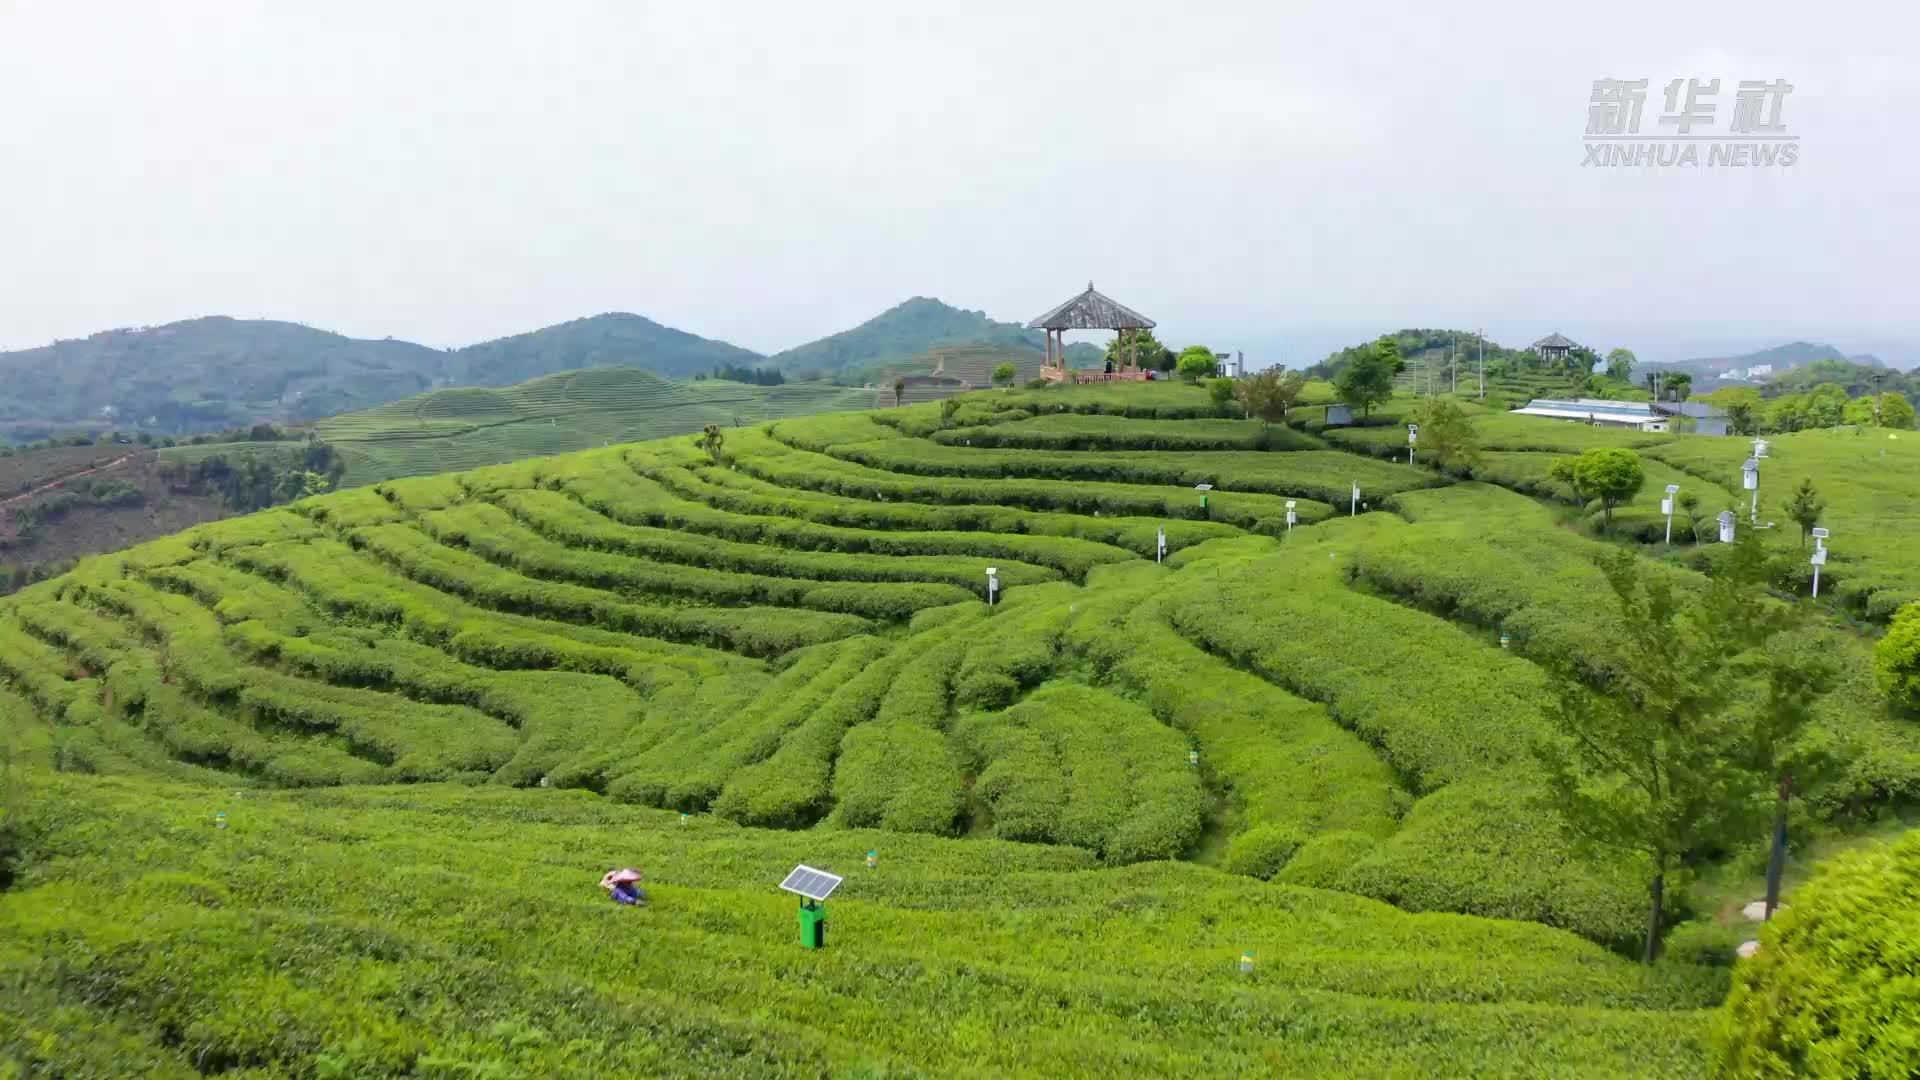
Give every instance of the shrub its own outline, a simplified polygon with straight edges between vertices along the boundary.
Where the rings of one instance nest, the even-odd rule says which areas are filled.
[[[1920,831],[1893,842],[1839,855],[1826,864],[1761,931],[1759,954],[1737,964],[1731,992],[1714,1025],[1714,1043],[1720,1074],[1733,1077],[1822,1076],[1910,1076],[1920,1071],[1920,1044],[1912,1037],[1920,1010],[1920,983],[1914,979],[1916,955],[1920,955]]]
[[[1875,669],[1881,688],[1896,703],[1909,710],[1920,711],[1920,602],[1906,604],[1893,619],[1887,633],[1875,648]]]

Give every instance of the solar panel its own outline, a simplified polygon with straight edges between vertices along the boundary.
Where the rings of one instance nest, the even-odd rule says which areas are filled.
[[[832,874],[802,864],[797,866],[778,887],[816,901],[824,901],[845,879],[841,876]]]

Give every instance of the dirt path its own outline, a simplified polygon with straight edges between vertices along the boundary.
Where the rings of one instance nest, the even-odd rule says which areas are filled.
[[[130,453],[106,464],[70,474],[48,482],[15,496],[0,500],[0,508],[30,499],[49,490],[55,489],[74,479],[115,468],[129,461],[134,455]]]

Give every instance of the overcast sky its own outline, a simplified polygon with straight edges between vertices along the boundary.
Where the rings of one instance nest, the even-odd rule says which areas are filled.
[[[607,310],[634,311],[683,329],[769,352],[847,327],[913,294],[1025,321],[1093,281],[1106,293],[1158,319],[1169,345],[1200,341],[1294,363],[1352,337],[1405,325],[1481,327],[1516,344],[1557,328],[1605,348],[1622,343],[1652,356],[1711,343],[1813,337],[1855,348],[1920,342],[1919,73],[1914,5],[1822,3],[1128,3],[913,4],[476,2],[181,3],[0,0],[0,347],[212,313],[287,319],[356,335],[459,345]],[[1715,132],[1725,134],[1736,81],[1787,79],[1782,121],[1801,138],[1792,168],[1583,168],[1582,140],[1593,79],[1649,78],[1641,131],[1658,133],[1664,84],[1686,76],[1722,79]]]

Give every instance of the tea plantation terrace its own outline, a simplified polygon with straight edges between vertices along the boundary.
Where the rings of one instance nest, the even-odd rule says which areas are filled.
[[[1645,924],[1644,869],[1582,848],[1541,804],[1545,781],[1530,749],[1548,725],[1547,657],[1572,656],[1599,672],[1617,657],[1596,556],[1615,545],[1578,535],[1548,501],[1548,464],[1590,440],[1647,437],[1492,414],[1475,419],[1490,463],[1480,482],[1388,460],[1376,427],[1319,433],[1222,417],[1202,389],[1157,383],[969,394],[958,402],[788,419],[723,432],[717,445],[682,436],[344,490],[104,556],[0,602],[0,720],[46,827],[0,904],[0,1058],[52,1073],[568,1074],[623,1069],[649,1075],[1150,1073],[1702,1075],[1734,944],[1682,895],[1668,962],[1646,969],[1623,956]],[[1843,832],[1920,794],[1920,733],[1888,712],[1862,635],[1816,619],[1781,641],[1831,657],[1841,673],[1812,722],[1856,750],[1798,804],[1818,827]],[[801,862],[842,877],[826,950],[799,950],[782,878]],[[1911,561],[1860,525],[1858,564],[1835,575],[1891,593],[1916,587]],[[1716,449],[1656,442],[1647,451],[1689,484],[1724,483]],[[652,902],[640,911],[608,905],[593,884],[608,866],[644,866]],[[1706,580],[1682,559],[1648,566],[1683,594]]]

